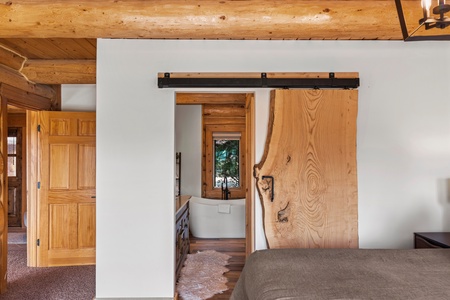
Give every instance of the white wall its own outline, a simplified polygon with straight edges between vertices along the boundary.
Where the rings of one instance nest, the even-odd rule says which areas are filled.
[[[169,41],[147,40],[98,40],[97,89],[98,134],[97,249],[97,297],[173,297],[174,221],[173,211],[174,161],[175,150],[174,139],[175,89],[157,89],[157,72],[360,72],[357,148],[359,203],[359,228],[360,246],[364,248],[412,248],[412,232],[417,231],[437,231],[450,230],[449,180],[450,176],[450,70],[449,44],[444,42],[425,42],[415,43],[368,41]],[[257,89],[256,94],[256,161],[261,159],[266,135],[268,115],[268,89]],[[256,240],[257,248],[264,248],[260,204],[256,198],[257,233]],[[233,89],[238,92],[251,90]]]
[[[63,84],[61,90],[61,96],[62,100],[61,106],[61,110],[66,111],[96,111],[96,84]]]
[[[149,55],[147,47],[142,48],[143,52],[139,52],[141,42],[135,41],[130,44],[126,41],[98,40],[97,69],[97,225],[96,298],[106,298],[173,297],[174,281],[174,172],[175,165],[174,128],[174,117],[175,103],[172,90],[158,90],[156,87],[155,66],[145,58]],[[132,57],[127,57],[127,53],[132,53]]]
[[[175,139],[176,151],[181,153],[181,158],[182,162],[181,167],[181,194],[201,197],[201,167],[202,145],[202,109],[201,105],[176,105],[175,122]]]

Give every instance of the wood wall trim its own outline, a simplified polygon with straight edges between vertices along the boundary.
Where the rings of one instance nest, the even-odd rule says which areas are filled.
[[[27,111],[27,131],[26,135],[28,148],[27,155],[27,178],[26,176],[28,193],[27,194],[27,209],[28,207],[27,216],[28,220],[27,235],[27,266],[32,267],[38,267],[37,254],[37,247],[36,243],[37,239],[38,224],[38,195],[37,191],[38,173],[37,169],[39,158],[37,154],[38,153],[38,134],[37,127],[39,122],[38,119],[38,111]]]
[[[255,189],[255,179],[252,170],[246,173],[247,190],[246,193],[246,256],[248,257],[255,249],[255,226],[254,203],[255,199],[254,195]],[[247,147],[246,160],[247,160],[246,164],[248,167],[253,167],[255,163],[255,98],[254,94],[250,93],[246,95],[246,143]]]
[[[226,104],[228,105],[220,104],[207,104],[203,105],[203,117],[206,118],[220,119],[227,118],[242,119],[242,122],[235,122],[245,124],[245,103],[243,104]]]
[[[53,100],[39,95],[28,92],[7,84],[0,84],[0,93],[7,102],[7,103],[20,108],[32,110],[52,110],[53,104]]]
[[[376,0],[358,1],[338,0],[310,1],[284,0],[281,5],[280,0],[250,0],[237,2],[232,0],[216,1],[211,0],[195,1],[166,0],[162,6],[159,1],[142,1],[138,0],[120,1],[101,0],[93,1],[76,1],[72,0],[40,1],[19,0],[0,3],[0,14],[8,22],[3,22],[0,28],[0,36],[7,38],[153,38],[188,39],[332,39],[358,40],[367,39],[401,40],[402,36],[394,1],[386,0]],[[404,1],[404,9],[413,8],[407,16],[412,29],[416,25],[421,13],[420,7],[416,9],[417,1]]]
[[[25,112],[21,113],[9,113],[8,111],[8,127],[22,127],[25,131],[26,125],[26,114]],[[23,136],[26,136],[26,134],[24,131]],[[23,143],[26,144],[26,142]]]
[[[8,245],[7,247],[8,231],[8,197],[7,162],[7,102],[0,93],[0,126],[1,130],[0,139],[0,208],[0,294],[5,293],[7,289],[7,253]]]

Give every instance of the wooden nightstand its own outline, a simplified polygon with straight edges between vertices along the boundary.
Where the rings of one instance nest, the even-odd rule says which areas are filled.
[[[416,249],[423,248],[450,248],[450,232],[428,232],[426,233],[414,233],[414,245]]]

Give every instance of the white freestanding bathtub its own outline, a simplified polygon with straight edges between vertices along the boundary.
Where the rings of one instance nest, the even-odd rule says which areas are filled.
[[[245,199],[225,200],[208,199],[195,197],[194,196],[189,199],[189,214],[190,231],[194,237],[203,238],[245,238]]]

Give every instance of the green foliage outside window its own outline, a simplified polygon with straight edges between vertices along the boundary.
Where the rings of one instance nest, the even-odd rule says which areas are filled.
[[[240,186],[239,153],[239,140],[233,140],[221,139],[214,141],[214,154],[215,158],[214,179],[214,184],[215,188],[220,188],[225,177],[227,178],[228,188],[237,188]]]

